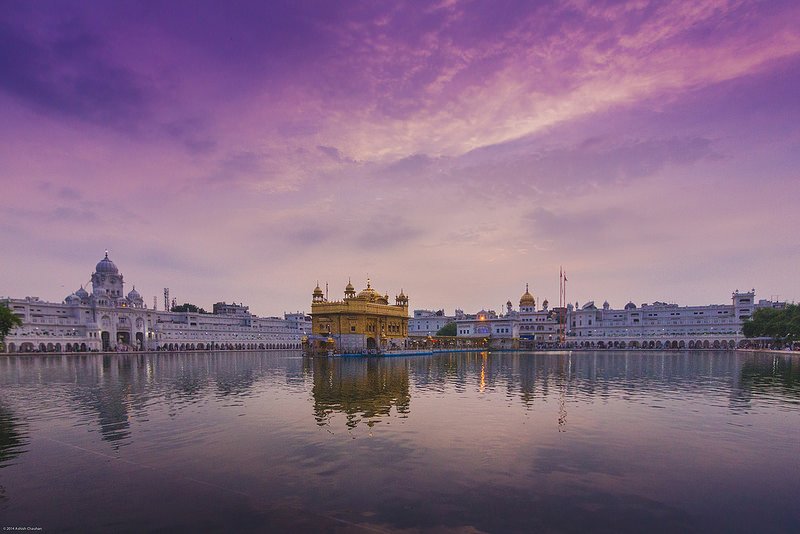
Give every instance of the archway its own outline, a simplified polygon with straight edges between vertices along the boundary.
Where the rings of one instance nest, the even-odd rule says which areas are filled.
[[[367,350],[373,350],[377,348],[377,344],[375,338],[371,337],[368,337],[366,341]]]
[[[721,345],[719,340],[715,340],[713,343],[713,348],[717,349],[721,348]]]
[[[708,340],[704,340],[703,343],[703,348],[707,349],[710,348],[710,344]]]
[[[142,350],[144,347],[144,334],[141,332],[137,332],[136,335],[136,346],[138,350]]]
[[[678,346],[680,349],[684,349],[686,345],[684,340],[681,340],[678,345]]]
[[[86,352],[87,351],[87,347],[86,343],[81,343],[80,347],[80,351],[82,352]]]
[[[110,349],[110,332],[106,331],[102,331],[101,334],[102,346],[102,350],[107,351]]]
[[[131,337],[130,332],[124,331],[119,331],[121,332],[117,332],[116,340],[118,345],[119,344],[126,345],[130,345],[130,343]]]
[[[12,353],[15,352],[16,352],[16,347],[15,343],[12,342],[8,344],[8,352]]]

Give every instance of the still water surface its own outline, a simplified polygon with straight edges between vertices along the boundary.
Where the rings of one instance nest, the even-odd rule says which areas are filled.
[[[31,526],[53,531],[125,531],[494,532],[799,532],[800,524],[800,357],[735,353],[465,353],[397,358],[309,359],[295,352],[44,357],[0,357],[0,526]]]

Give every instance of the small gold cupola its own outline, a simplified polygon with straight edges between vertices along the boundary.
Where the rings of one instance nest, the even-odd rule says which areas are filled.
[[[320,287],[318,281],[317,284],[312,294],[312,302],[322,302],[324,299],[323,293]]]
[[[345,295],[345,299],[355,298],[356,297],[356,293],[354,287],[351,282],[349,278],[348,283],[345,288],[344,295]]]
[[[529,291],[528,284],[526,284],[526,288],[525,292],[520,299],[519,303],[520,307],[535,307],[535,299],[533,295]]]

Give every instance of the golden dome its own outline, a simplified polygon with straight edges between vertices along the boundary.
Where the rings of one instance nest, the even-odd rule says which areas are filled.
[[[367,282],[367,287],[359,292],[356,298],[361,300],[365,300],[371,302],[384,302],[384,296],[379,293],[373,288],[371,286],[370,280],[368,277]]]
[[[346,286],[345,291],[348,292],[354,291],[354,287],[350,281],[348,281],[348,283]]]
[[[363,300],[373,301],[378,298],[382,298],[380,294],[376,291],[368,286],[368,287],[359,292],[356,298]]]
[[[519,303],[520,307],[531,307],[535,306],[535,299],[531,293],[530,293],[528,288],[528,284],[526,284],[526,290],[520,299]]]

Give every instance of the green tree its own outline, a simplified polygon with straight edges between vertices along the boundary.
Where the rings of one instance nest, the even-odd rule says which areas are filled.
[[[22,325],[21,319],[16,315],[4,304],[0,303],[0,342],[2,342],[10,331],[14,328]]]
[[[448,323],[437,332],[436,336],[456,336],[457,332],[456,328],[456,324],[457,323],[453,322]]]
[[[745,336],[749,338],[756,337],[768,337],[777,340],[800,340],[800,305],[791,304],[782,309],[770,308],[762,308],[758,309],[753,313],[752,317],[743,323],[743,332]]]
[[[190,303],[184,303],[184,304],[173,306],[169,311],[176,312],[188,312],[205,314],[210,313],[202,308]]]

